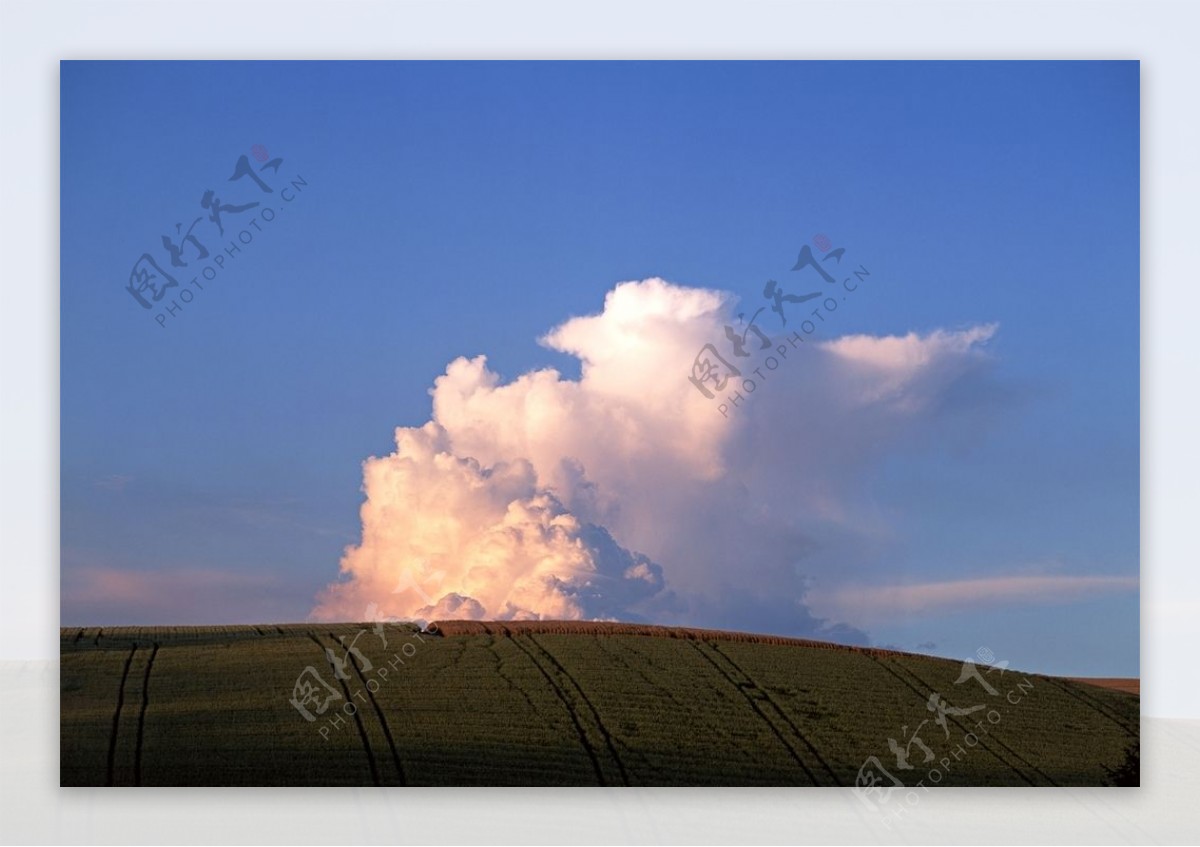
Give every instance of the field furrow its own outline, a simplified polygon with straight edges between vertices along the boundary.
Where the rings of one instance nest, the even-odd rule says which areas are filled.
[[[1051,679],[1052,684],[1069,696],[1093,709],[1098,713],[1124,731],[1130,733],[1134,733],[1137,731],[1110,708],[1101,698],[1093,696],[1084,686]]]
[[[944,703],[944,721],[958,729],[966,746],[975,746],[970,743],[969,737],[974,737],[979,748],[993,755],[1029,785],[1056,785],[1055,781],[1002,741],[998,734],[987,730],[986,715],[966,719],[950,710],[958,708],[951,703]],[[896,664],[899,673],[911,678],[913,691],[924,694],[927,698],[934,694],[941,695],[944,688],[940,691],[911,668]],[[926,711],[933,715],[941,714],[927,700]],[[949,738],[949,725],[943,730]],[[885,659],[879,661],[888,662],[892,660]],[[985,709],[987,704],[981,704]]]
[[[611,734],[606,727],[600,713],[588,697],[581,685],[557,659],[533,634],[528,636],[530,641],[550,663],[557,675],[566,681],[567,687],[563,690],[573,692],[571,696],[577,696],[590,717],[595,728],[604,740],[604,744],[619,772],[622,785],[629,785],[629,779],[624,765],[614,746]]]
[[[137,731],[134,764],[135,773],[134,784],[140,786],[142,782],[142,758],[146,713],[149,706],[149,684],[154,662],[160,647],[156,642],[152,647],[146,661],[142,683],[140,708],[138,714]]]
[[[759,718],[798,765],[812,785],[820,785],[819,781],[800,753],[788,740],[785,734],[771,718],[758,698],[751,693],[757,688],[736,670],[736,664],[730,667],[724,666],[718,659],[711,647],[697,641],[691,641],[691,646],[713,666],[736,692],[743,697],[755,715]]]
[[[720,648],[719,643],[709,642],[708,647],[726,662],[734,672],[745,680],[750,688],[761,693],[764,702],[778,719],[805,747],[831,780],[833,785],[842,784],[836,774],[817,749],[791,718],[780,707],[772,696],[768,688],[760,687],[757,681],[735,662],[733,658]],[[809,766],[805,769],[811,773],[817,768]]]
[[[598,784],[607,785],[604,771],[597,751],[584,727],[579,710],[573,705],[572,700],[562,686],[556,682],[553,675],[534,652],[533,648],[526,646],[519,637],[513,637],[510,642],[526,656],[541,673],[546,682],[567,713],[594,768]]]
[[[113,714],[112,726],[107,763],[107,785],[115,785],[114,778],[116,754],[122,714],[125,702],[125,690],[131,665],[138,648],[135,644],[131,649],[124,663],[118,688],[116,704]]]
[[[344,695],[344,703],[353,707],[352,717],[362,744],[368,763],[373,784],[377,786],[382,785],[376,758],[368,737],[360,712],[351,693],[345,673],[339,673],[335,671],[334,676]],[[317,634],[312,634],[311,638],[325,654],[326,661],[332,667],[333,663],[330,659],[330,650],[336,655],[340,647],[333,633],[327,635],[334,644],[326,645]]]
[[[385,738],[395,770],[395,784],[403,785],[407,784],[404,768],[386,716],[380,706],[370,686],[366,672],[368,670],[356,656],[348,654],[349,663],[362,687],[360,691],[365,693],[366,699],[370,704]],[[388,779],[387,783],[392,785],[392,780]]]

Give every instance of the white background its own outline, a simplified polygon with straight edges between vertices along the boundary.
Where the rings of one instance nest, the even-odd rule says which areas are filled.
[[[1189,813],[1200,785],[1200,694],[1194,653],[1200,631],[1200,576],[1197,420],[1197,214],[1200,183],[1198,4],[1190,2],[865,2],[518,2],[65,2],[0,0],[0,389],[0,762],[0,839],[134,843],[415,841],[520,843],[715,841],[1115,842],[1200,840],[1200,826]],[[891,831],[863,813],[848,792],[775,790],[469,791],[292,790],[124,791],[57,788],[58,467],[58,61],[102,58],[208,59],[400,58],[1138,59],[1142,60],[1142,699],[1145,722],[1142,790],[944,790],[925,796],[905,825]]]

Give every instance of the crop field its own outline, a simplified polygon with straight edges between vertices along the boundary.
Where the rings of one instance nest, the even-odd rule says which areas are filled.
[[[423,632],[409,625],[369,624],[72,629],[61,630],[61,782],[62,786],[677,785],[852,786],[867,761],[907,785],[1105,785],[1135,780],[1140,700],[1125,680],[1112,687],[939,658],[765,636],[617,624],[450,622]]]

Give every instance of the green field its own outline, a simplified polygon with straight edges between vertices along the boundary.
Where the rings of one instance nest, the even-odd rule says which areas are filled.
[[[521,630],[495,626],[457,635],[421,633],[405,625],[284,625],[61,630],[61,782],[62,786],[271,785],[851,785],[870,756],[904,785],[1101,785],[1129,779],[1139,731],[1138,696],[1056,678],[979,666],[980,678],[960,679],[964,663],[922,656],[679,630],[646,634],[561,625]],[[906,750],[910,769],[900,768],[888,739]],[[344,666],[339,680],[325,650]],[[939,693],[943,726],[929,696]]]

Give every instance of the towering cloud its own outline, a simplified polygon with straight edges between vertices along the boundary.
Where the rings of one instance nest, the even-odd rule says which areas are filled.
[[[939,421],[966,384],[985,384],[989,359],[982,349],[995,326],[892,337],[851,336],[789,344],[782,335],[772,345],[778,367],[755,378],[755,389],[724,414],[687,379],[697,353],[706,343],[725,345],[725,325],[737,325],[731,295],[651,279],[619,284],[608,294],[601,314],[567,320],[541,341],[582,361],[578,381],[544,368],[503,383],[482,357],[455,359],[434,383],[432,420],[421,427],[396,429],[396,452],[364,463],[363,536],[341,562],[342,578],[324,591],[313,614],[320,619],[361,619],[368,607],[390,617],[641,619],[828,636],[832,623],[810,615],[803,598],[812,577],[807,558],[813,549],[872,534],[871,521],[851,520],[847,511],[873,462]],[[843,628],[834,635],[860,641],[861,633]]]
[[[539,485],[533,466],[523,458],[484,467],[473,458],[454,455],[447,431],[432,421],[419,428],[398,428],[396,453],[366,461],[363,543],[347,552],[341,567],[353,579],[329,587],[320,605],[320,616],[355,619],[372,603],[383,617],[414,618],[594,619],[618,617],[662,587],[661,569],[644,557],[622,550],[603,528],[585,523],[567,511],[551,490]]]

